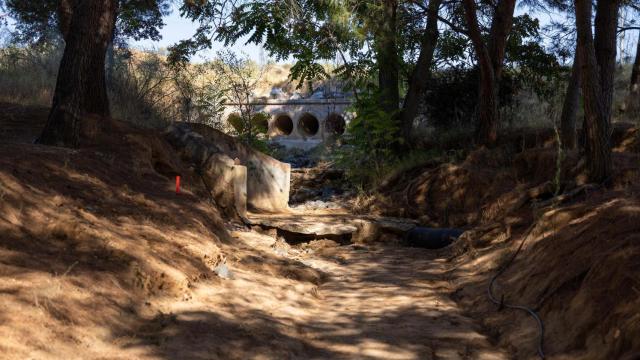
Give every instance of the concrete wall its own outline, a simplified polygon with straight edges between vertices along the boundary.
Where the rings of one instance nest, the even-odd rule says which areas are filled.
[[[285,146],[308,149],[320,144],[328,138],[337,135],[333,123],[343,121],[342,129],[346,127],[353,115],[346,110],[353,104],[350,99],[303,99],[301,100],[271,100],[252,103],[256,112],[262,112],[270,114],[268,135],[271,140]],[[227,104],[223,117],[226,120],[230,114],[238,113],[238,104]],[[282,130],[282,119],[287,119],[291,122],[290,132]],[[317,131],[313,131],[313,126],[309,129],[313,122],[317,122]]]
[[[229,213],[232,208],[240,217],[244,217],[247,209],[262,212],[284,212],[289,209],[288,205],[290,188],[290,164],[281,162],[249,147],[239,142],[232,137],[203,124],[178,123],[169,127],[165,133],[167,139],[183,158],[195,164],[197,168],[201,168],[207,180],[207,185],[217,203]]]
[[[291,164],[284,163],[241,143],[232,137],[208,126],[203,124],[187,124],[191,129],[200,134],[218,148],[223,153],[233,159],[237,159],[240,165],[246,167],[246,189],[247,207],[251,210],[266,212],[279,212],[286,211],[288,207],[290,188],[290,180]]]

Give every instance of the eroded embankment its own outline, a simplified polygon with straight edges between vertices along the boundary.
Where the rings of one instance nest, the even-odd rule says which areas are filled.
[[[507,347],[518,358],[535,358],[539,334],[536,322],[524,312],[501,308],[491,303],[487,296],[489,281],[525,240],[521,252],[492,288],[501,302],[525,306],[537,312],[545,324],[544,351],[551,358],[583,358],[596,359],[635,358],[640,350],[640,165],[638,130],[624,126],[615,132],[614,175],[608,187],[588,184],[577,152],[565,154],[559,172],[556,161],[557,151],[551,143],[518,152],[502,148],[472,152],[462,163],[433,165],[399,176],[383,190],[383,195],[369,209],[392,209],[390,215],[415,217],[426,226],[460,226],[469,229],[452,248],[449,256],[452,267],[449,276],[457,288],[454,298],[474,318],[482,319],[499,345]]]
[[[98,126],[108,129],[97,138],[87,139],[78,150],[33,145],[29,136],[0,140],[0,352],[3,358],[62,358],[66,359],[107,358],[165,358],[162,347],[167,338],[161,331],[176,320],[180,307],[192,302],[198,289],[215,289],[223,283],[219,266],[226,264],[238,273],[243,271],[258,284],[269,284],[260,273],[267,273],[273,282],[293,277],[298,285],[311,287],[320,282],[320,272],[292,260],[257,250],[229,235],[228,228],[235,225],[225,222],[218,208],[212,204],[200,178],[181,161],[158,132],[132,129],[122,123],[106,121]],[[240,319],[252,317],[248,309],[236,312],[232,318],[211,310],[230,299],[218,296],[190,309],[199,313],[184,314],[208,323],[219,331],[206,341],[216,343],[216,358],[243,358],[268,344],[255,336],[255,348],[240,344],[250,338]],[[39,112],[37,118],[16,125],[12,130],[26,134],[37,133],[32,129],[18,129],[20,124],[24,127],[43,123],[47,112]],[[205,356],[202,351],[184,348],[174,357],[183,358]],[[182,191],[176,196],[174,175],[182,175]],[[237,346],[216,342],[215,336],[234,342]],[[281,349],[274,349],[271,353],[275,359]],[[261,260],[260,264],[246,261],[252,258]],[[11,119],[26,112],[11,113]]]

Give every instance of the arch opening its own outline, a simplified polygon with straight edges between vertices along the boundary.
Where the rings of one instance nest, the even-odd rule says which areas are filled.
[[[294,126],[293,121],[289,115],[285,114],[279,114],[275,119],[273,123],[273,135],[289,135],[292,133]]]
[[[265,113],[255,113],[251,119],[251,123],[252,127],[256,131],[261,134],[266,134],[268,130],[268,122],[269,116]]]
[[[325,131],[330,135],[340,135],[344,134],[346,126],[345,119],[340,115],[335,113],[331,113],[325,121]]]
[[[320,126],[317,118],[309,113],[303,114],[298,123],[298,127],[302,135],[309,136],[313,136],[317,134]]]

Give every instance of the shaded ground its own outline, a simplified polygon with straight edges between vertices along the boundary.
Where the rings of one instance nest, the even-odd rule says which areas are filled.
[[[465,316],[449,297],[451,288],[443,276],[446,266],[443,259],[421,250],[394,248],[371,248],[352,246],[323,248],[309,252],[278,245],[274,238],[250,232],[237,232],[233,235],[256,250],[282,258],[289,258],[299,262],[300,267],[309,267],[322,274],[322,283],[296,281],[294,273],[281,279],[269,273],[255,274],[239,266],[261,266],[262,259],[244,257],[229,265],[234,278],[212,286],[203,283],[195,289],[191,301],[182,303],[162,303],[163,312],[170,313],[171,320],[140,341],[134,341],[130,346],[148,348],[153,355],[165,358],[209,358],[214,357],[243,359],[247,358],[346,359],[506,359],[505,354],[490,344],[473,320]],[[154,322],[143,326],[158,327]]]
[[[453,266],[450,276],[458,288],[454,299],[473,318],[480,319],[493,336],[515,358],[532,358],[539,338],[538,328],[534,320],[522,311],[496,310],[496,306],[487,300],[487,287],[492,277],[525,242],[518,257],[496,282],[494,288],[497,298],[536,311],[545,325],[544,348],[547,357],[557,359],[640,359],[640,175],[640,131],[629,124],[616,124],[613,133],[613,174],[607,186],[588,183],[583,159],[578,151],[564,152],[560,162],[553,141],[528,142],[530,148],[518,147],[505,140],[499,148],[473,150],[464,160],[454,163],[432,164],[410,170],[391,179],[364,211],[417,218],[423,226],[463,227],[469,229],[452,248],[449,256]]]

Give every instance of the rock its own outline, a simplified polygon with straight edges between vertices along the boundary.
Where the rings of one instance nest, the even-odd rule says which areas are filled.
[[[308,201],[298,205],[290,207],[295,211],[307,211],[327,209],[341,209],[342,207],[341,205],[335,202],[318,200],[313,201]]]

